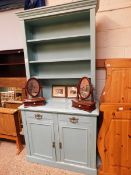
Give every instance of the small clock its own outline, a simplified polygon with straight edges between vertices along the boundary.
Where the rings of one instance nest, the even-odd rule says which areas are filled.
[[[27,82],[25,88],[26,99],[24,101],[24,105],[25,107],[32,106],[37,106],[44,105],[45,103],[45,99],[42,95],[42,88],[39,81],[37,80],[39,79],[33,78],[29,78]]]

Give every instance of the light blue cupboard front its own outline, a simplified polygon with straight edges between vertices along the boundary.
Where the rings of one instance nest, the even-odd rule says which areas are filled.
[[[29,141],[30,153],[32,156],[36,156],[41,158],[44,159],[51,160],[55,160],[55,148],[53,144],[55,143],[54,126],[54,122],[53,117],[51,114],[41,113],[37,113],[37,114],[30,112],[28,112],[26,116],[27,116],[27,121],[28,135]]]
[[[95,121],[93,124],[93,119],[92,119],[88,117],[80,116],[64,115],[60,114],[58,115],[59,131],[61,147],[61,151],[60,149],[61,155],[61,161],[66,163],[78,165],[88,167],[89,165],[89,167],[93,166],[91,162],[91,156],[93,141],[94,138],[95,140],[95,133],[92,132],[92,127],[96,126],[95,125]],[[73,121],[70,119],[74,119]],[[94,157],[95,155],[93,151]]]
[[[90,175],[96,175],[96,120],[97,116],[93,116],[87,115],[87,116],[71,114],[54,113],[42,111],[37,110],[37,111],[33,110],[29,111],[25,109],[22,112],[22,118],[24,126],[24,131],[27,150],[27,159],[31,161],[66,169],[75,171],[80,172],[87,173]]]

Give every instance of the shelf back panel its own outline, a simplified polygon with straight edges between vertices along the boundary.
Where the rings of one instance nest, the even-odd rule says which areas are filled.
[[[84,76],[86,76],[90,77],[90,61],[76,61],[75,63],[74,61],[72,65],[71,62],[66,62],[63,64],[62,62],[56,63],[47,63],[43,64],[33,65],[30,66],[31,76],[36,76],[37,78],[44,79],[66,78],[80,78]]]
[[[37,27],[36,27],[29,29],[31,33],[30,35],[27,35],[27,39],[43,39],[41,38],[45,39],[49,39],[54,38],[55,35],[56,39],[58,37],[68,37],[77,35],[81,34],[80,35],[90,34],[90,22],[88,21],[78,21],[80,22],[75,23],[77,22],[69,22],[65,24],[66,23],[52,25]]]
[[[44,61],[42,62],[49,60],[53,62],[54,59],[60,60],[60,61],[67,58],[76,58],[76,60],[79,59],[85,58],[90,59],[90,44],[89,39],[82,39],[84,40],[65,42],[61,42],[49,44],[40,44],[33,46],[28,46],[29,49],[28,50],[29,61]]]
[[[44,80],[40,80],[40,82],[42,86],[43,92],[43,96],[47,99],[53,98],[52,97],[52,86],[59,86],[57,85],[62,86],[77,86],[79,82],[80,79],[78,78],[76,79],[52,79]]]

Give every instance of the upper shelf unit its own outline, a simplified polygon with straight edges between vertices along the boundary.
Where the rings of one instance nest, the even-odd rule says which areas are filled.
[[[62,83],[65,78],[67,83],[68,78],[70,84],[73,78],[78,80],[78,82],[81,77],[86,76],[90,78],[95,88],[95,14],[96,0],[82,0],[74,2],[55,6],[54,6],[47,6],[39,8],[24,11],[16,14],[24,21],[25,35],[25,47],[24,51],[25,55],[26,70],[26,74],[28,78],[32,77],[36,77],[41,80],[43,79],[45,83],[47,79],[50,80],[50,86],[51,84],[51,78],[53,83],[55,79],[60,79]]]
[[[31,42],[39,41],[44,40],[42,41],[57,40],[63,40],[67,38],[72,38],[84,36],[90,36],[90,12],[88,11],[81,13],[80,12],[64,14],[59,15],[55,16],[50,16],[46,17],[43,19],[36,19],[30,22],[27,21],[25,24],[26,26],[26,30],[27,42]]]

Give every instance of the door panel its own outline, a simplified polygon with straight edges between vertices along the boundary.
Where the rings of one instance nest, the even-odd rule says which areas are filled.
[[[90,153],[91,145],[91,140],[90,129],[90,125],[84,124],[86,125],[78,124],[68,124],[70,123],[60,121],[59,123],[60,139],[61,144],[62,142],[62,147],[60,153],[61,151],[61,161],[65,162],[66,163],[76,164],[84,166],[88,166],[90,165],[90,161],[91,151]]]
[[[9,135],[16,136],[16,130],[15,121],[14,117],[16,117],[12,114],[13,115],[6,113],[8,114],[4,113],[6,114],[2,113],[0,113],[0,134],[4,134]]]
[[[53,146],[53,142],[55,141],[54,136],[54,130],[53,121],[52,121],[32,122],[32,119],[31,122],[28,122],[28,128],[29,138],[30,144],[31,154],[35,156],[39,156],[46,159],[55,160],[55,148]]]
[[[112,120],[109,129],[109,131],[106,136],[105,141],[106,147],[108,151],[107,152],[107,156],[109,159],[109,161],[110,165],[115,166],[119,166],[130,167],[131,163],[131,120],[126,120],[122,119],[120,120]]]

